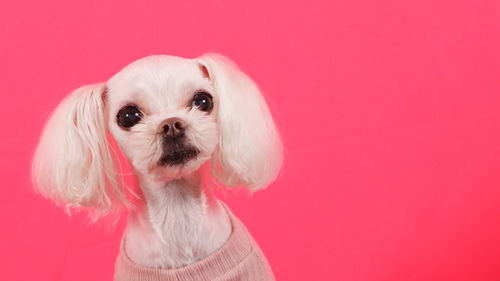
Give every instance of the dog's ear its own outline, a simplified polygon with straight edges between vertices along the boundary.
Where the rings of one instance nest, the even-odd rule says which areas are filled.
[[[206,54],[197,59],[204,76],[211,80],[215,89],[217,116],[219,125],[220,137],[218,149],[212,159],[212,172],[218,180],[227,186],[244,186],[254,190],[265,187],[276,178],[281,167],[283,156],[282,144],[271,114],[264,99],[255,83],[227,58],[217,54]]]
[[[53,113],[46,125],[35,153],[32,165],[32,177],[37,190],[43,195],[68,206],[91,207],[99,214],[104,214],[115,208],[117,200],[124,200],[120,185],[117,180],[117,173],[115,169],[116,158],[108,144],[105,118],[104,97],[106,90],[105,84],[97,84],[83,87],[74,91],[60,103]]]

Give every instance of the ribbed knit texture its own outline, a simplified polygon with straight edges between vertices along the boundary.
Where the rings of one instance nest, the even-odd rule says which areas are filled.
[[[214,280],[221,281],[241,281],[245,280],[258,281],[275,281],[274,277],[270,267],[264,255],[254,240],[240,220],[235,217],[229,209],[223,204],[230,218],[232,226],[232,232],[229,238],[219,250],[202,260],[190,265],[181,268],[171,269],[161,269],[145,267],[140,266],[131,261],[125,252],[125,240],[123,239],[121,245],[115,268],[115,281],[193,281],[191,280],[202,281]]]

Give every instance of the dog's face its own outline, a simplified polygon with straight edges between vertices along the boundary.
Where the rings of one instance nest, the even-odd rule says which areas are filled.
[[[210,158],[217,146],[219,139],[217,116],[218,98],[205,66],[193,60],[167,56],[151,56],[135,62],[129,65],[109,80],[107,84],[107,92],[106,96],[108,127],[124,153],[129,159],[134,169],[144,175],[151,175],[157,180],[177,178],[187,175],[198,169],[202,164]]]
[[[107,133],[110,132],[139,175],[157,181],[166,181],[188,176],[200,168],[204,163],[209,162],[211,175],[226,186],[243,186],[254,190],[267,186],[278,174],[282,161],[282,149],[281,142],[268,107],[257,86],[228,59],[216,54],[210,54],[194,59],[187,59],[169,56],[151,56],[131,63],[106,82],[82,87],[71,94],[58,106],[47,123],[37,148],[33,162],[32,174],[34,182],[42,194],[64,204],[75,206],[90,206],[105,213],[117,205],[116,201],[126,201],[115,164],[117,159],[108,142]]]

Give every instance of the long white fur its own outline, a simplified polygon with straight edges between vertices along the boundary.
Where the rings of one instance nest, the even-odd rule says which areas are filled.
[[[32,169],[33,180],[38,191],[45,196],[53,199],[57,202],[77,206],[92,207],[100,213],[110,212],[115,206],[118,200],[124,202],[124,197],[117,178],[114,159],[106,138],[106,129],[102,96],[104,89],[104,84],[97,84],[83,87],[75,91],[62,101],[53,113],[43,132],[35,154]]]
[[[281,142],[267,105],[258,88],[252,80],[242,72],[230,61],[221,55],[211,54],[202,57],[198,60],[208,68],[209,75],[213,76],[215,90],[218,95],[220,138],[218,153],[212,159],[212,168],[216,177],[227,186],[245,186],[255,190],[264,187],[276,178],[282,163],[282,153]]]
[[[33,179],[38,191],[43,195],[68,206],[90,207],[104,215],[126,203],[127,188],[122,186],[114,155],[108,143],[107,132],[111,133],[135,171],[143,197],[142,204],[131,209],[124,237],[126,252],[133,261],[141,265],[162,268],[176,268],[201,260],[221,247],[230,235],[231,226],[226,213],[207,187],[204,166],[210,164],[212,176],[227,186],[244,186],[253,190],[265,187],[276,178],[282,164],[282,145],[267,105],[257,86],[227,58],[216,54],[208,54],[193,60],[170,56],[150,56],[129,64],[105,83],[82,87],[71,94],[57,107],[46,125],[33,160]],[[162,153],[161,137],[159,133],[160,124],[169,117],[180,117],[188,124],[186,139],[200,151],[198,157],[180,166],[163,166],[157,165]],[[137,104],[144,114],[143,120],[126,132],[116,124],[116,114],[124,105]],[[188,105],[197,90],[203,90],[213,95],[215,107],[209,115]]]

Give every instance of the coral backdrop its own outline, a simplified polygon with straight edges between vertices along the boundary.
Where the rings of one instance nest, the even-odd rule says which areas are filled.
[[[111,280],[120,237],[124,224],[123,218],[114,229],[105,224],[88,225],[81,213],[68,218],[61,209],[33,193],[29,178],[30,158],[45,120],[50,112],[67,93],[84,84],[104,81],[129,62],[150,54],[170,54],[193,58],[207,51],[220,52],[230,57],[261,86],[268,99],[286,146],[286,162],[281,176],[273,185],[250,198],[240,193],[229,193],[225,200],[250,229],[268,257],[278,280],[384,281],[389,280],[500,280],[500,1],[446,0],[395,1],[385,0],[233,1],[229,0],[205,1],[27,1],[3,1],[0,5],[0,91],[1,98],[0,129],[0,280],[35,280],[46,281]]]

